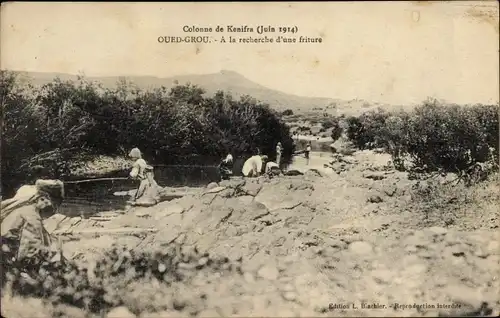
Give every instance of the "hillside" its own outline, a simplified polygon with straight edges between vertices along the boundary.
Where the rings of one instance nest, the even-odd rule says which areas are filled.
[[[238,98],[243,95],[249,95],[263,102],[270,104],[272,108],[279,110],[291,109],[295,112],[325,112],[336,115],[356,113],[378,107],[388,108],[393,106],[373,103],[358,99],[348,100],[342,100],[330,98],[314,97],[306,97],[289,94],[267,88],[246,78],[240,74],[232,71],[223,70],[219,73],[196,75],[185,75],[166,78],[161,78],[149,76],[136,76],[126,77],[127,80],[142,89],[149,89],[163,86],[167,88],[174,86],[176,82],[180,84],[190,83],[201,87],[205,89],[208,95],[212,95],[218,90],[228,91],[232,93],[234,97]],[[26,83],[30,83],[36,86],[40,86],[50,82],[58,76],[61,80],[77,80],[77,75],[58,73],[18,72],[20,80]],[[100,82],[105,87],[110,88],[115,87],[116,83],[124,77],[115,76],[110,77],[87,77],[88,80]]]

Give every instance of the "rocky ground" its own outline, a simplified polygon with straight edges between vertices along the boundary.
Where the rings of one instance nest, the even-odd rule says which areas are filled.
[[[151,208],[134,208],[101,222],[74,218],[57,225],[61,219],[56,217],[47,221],[48,230],[95,229],[91,232],[67,235],[63,251],[82,266],[93,266],[106,250],[114,246],[140,252],[166,249],[176,243],[189,253],[196,248],[200,256],[190,257],[178,256],[177,267],[190,275],[167,286],[153,280],[125,285],[120,289],[122,304],[103,315],[108,317],[251,316],[412,316],[500,315],[499,293],[500,238],[498,234],[498,179],[491,180],[472,189],[446,188],[439,179],[436,183],[408,180],[406,173],[394,171],[387,166],[388,156],[365,151],[346,156],[325,167],[333,159],[328,155],[314,156],[308,166],[303,158],[298,158],[291,168],[302,171],[304,175],[251,179],[235,179],[208,186],[181,198],[161,203]],[[7,317],[54,316],[55,305],[42,305],[39,299],[23,300],[3,297],[2,314]],[[205,252],[215,258],[228,257],[227,265],[215,268],[204,266],[210,259]],[[85,310],[65,307],[64,316],[85,317]],[[149,233],[126,235],[117,231],[124,228],[149,229]],[[425,190],[430,193],[424,201]]]

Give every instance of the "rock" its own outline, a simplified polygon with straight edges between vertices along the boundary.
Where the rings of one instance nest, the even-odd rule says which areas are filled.
[[[297,170],[289,170],[285,172],[284,171],[284,175],[289,176],[295,176],[301,175],[305,174]]]
[[[295,290],[295,287],[291,284],[287,283],[289,284],[285,284],[282,288],[282,291],[285,292],[291,292]]]
[[[243,276],[245,281],[248,283],[253,283],[255,282],[255,278],[254,277],[250,272],[245,272]]]
[[[198,317],[220,317],[220,313],[217,310],[213,309],[205,309],[198,313]],[[176,316],[167,316],[170,317],[179,317],[179,315],[177,312]],[[161,317],[163,317],[162,315]],[[167,317],[166,315],[165,317]],[[144,318],[146,318],[145,316]]]
[[[322,177],[322,174],[316,169],[311,169],[307,170],[304,174],[307,176],[315,176]]]
[[[351,243],[348,248],[349,250],[350,251],[356,254],[363,255],[371,254],[373,252],[373,248],[371,244],[367,242],[361,241],[356,241],[352,243]]]
[[[466,255],[467,250],[465,246],[461,244],[458,244],[451,246],[449,249],[452,255],[456,257],[462,257]]]
[[[297,294],[295,292],[291,291],[287,291],[282,294],[283,298],[288,301],[295,301],[297,298]]]
[[[254,182],[248,182],[240,189],[247,195],[249,195],[253,197],[257,196],[257,195],[260,191],[262,189],[262,185],[258,183]]]
[[[372,272],[372,275],[374,279],[377,283],[385,284],[389,284],[393,279],[393,274],[390,270],[380,269]]]
[[[176,203],[174,203],[168,202],[168,204],[165,208],[158,212],[154,215],[155,220],[159,220],[173,214],[181,214],[185,209],[180,205]]]
[[[371,203],[379,203],[383,202],[382,198],[380,196],[376,195],[371,195],[368,199],[367,201]]]
[[[411,265],[410,265],[403,270],[405,271],[402,272],[406,278],[414,276],[418,276],[426,272],[428,269],[427,265],[426,265],[423,263],[416,263]]]
[[[431,234],[436,236],[441,235],[445,235],[448,231],[448,230],[442,227],[439,227],[435,226],[427,229],[426,232],[432,233]]]
[[[277,188],[272,188],[264,187],[255,198],[256,201],[265,205],[270,212],[275,211],[281,209],[292,209],[302,204],[304,200],[304,196],[309,195],[313,191],[309,190],[290,191],[289,189]]]
[[[374,180],[382,180],[386,178],[386,176],[382,173],[378,173],[372,172],[374,173],[366,173],[362,176],[365,178],[371,179]]]
[[[451,301],[456,304],[461,304],[469,306],[472,308],[479,308],[482,302],[481,298],[481,294],[479,290],[463,285],[454,284],[448,286],[444,289],[444,293],[448,296]]]
[[[391,197],[395,195],[398,189],[397,187],[393,185],[394,186],[388,186],[388,187],[384,189],[384,193],[388,196]]]
[[[246,181],[245,179],[241,179],[233,178],[229,180],[223,180],[218,184],[221,186],[227,187],[230,188],[236,188],[245,185]]]
[[[116,307],[111,310],[106,316],[106,318],[134,318],[137,316],[133,314],[125,307],[123,306],[120,307]]]
[[[403,246],[407,247],[410,246],[414,246],[418,248],[425,248],[432,243],[432,241],[427,234],[426,236],[422,231],[418,231],[411,235],[405,238],[403,242]]]
[[[345,156],[341,158],[340,158],[342,162],[344,162],[348,164],[354,164],[358,162],[353,156]]]
[[[498,241],[490,241],[487,246],[486,248],[486,252],[492,255],[496,255],[500,254],[500,245]]]
[[[254,199],[254,197],[250,195],[245,195],[247,196],[241,196],[237,197],[238,200],[240,205],[246,206],[250,204]]]
[[[217,193],[221,192],[226,189],[226,187],[218,186],[214,187],[213,187],[209,189],[204,193],[207,194]]]
[[[219,186],[216,182],[212,182],[210,183],[205,187],[209,190],[212,189],[213,189]]]
[[[269,280],[275,281],[274,280],[278,279],[279,275],[279,272],[276,266],[272,265],[265,265],[259,269],[258,273],[259,277]]]
[[[463,239],[458,233],[454,232],[447,232],[444,238],[444,241],[445,239],[447,245],[453,245],[461,243],[463,240]]]

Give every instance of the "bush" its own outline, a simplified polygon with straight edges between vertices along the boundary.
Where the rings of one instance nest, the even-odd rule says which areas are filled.
[[[405,169],[414,173],[426,173],[438,171],[442,172],[469,173],[475,169],[479,163],[487,163],[478,169],[492,171],[497,168],[498,156],[499,133],[498,110],[498,105],[477,105],[473,106],[443,105],[434,100],[428,100],[410,112],[397,112],[389,113],[382,110],[368,112],[358,117],[348,116],[346,133],[349,139],[360,149],[368,149],[376,147],[382,147],[391,154],[396,167],[400,169]],[[404,163],[407,158],[411,165],[405,167]]]
[[[157,312],[165,310],[175,299],[175,284],[188,284],[195,276],[200,274],[213,277],[226,274],[238,276],[242,274],[241,260],[231,261],[225,257],[216,257],[206,253],[200,253],[195,248],[189,249],[177,244],[163,247],[160,251],[135,251],[114,247],[106,251],[93,265],[90,276],[88,269],[73,261],[51,261],[48,253],[40,253],[37,258],[27,261],[2,262],[2,293],[7,292],[14,296],[35,297],[57,304],[68,305],[82,309],[88,314],[99,314],[118,306],[124,306],[137,315],[152,309]]]
[[[327,118],[329,119],[324,120],[321,125],[322,125],[323,129],[329,129],[339,124],[337,122],[336,120],[332,118]]]
[[[293,111],[291,109],[287,109],[283,111],[282,114],[284,116],[289,116],[294,115]]]
[[[466,170],[476,163],[483,163],[491,160],[496,162],[498,158],[499,130],[498,125],[498,106],[490,105],[478,105],[471,107],[452,105],[440,105],[435,102],[431,103],[428,102],[416,109],[411,115],[401,118],[401,128],[392,134],[397,138],[392,138],[393,142],[401,146],[406,153],[412,158],[415,166],[426,171],[442,170],[448,172],[458,172]]]
[[[285,163],[290,162],[294,151],[289,129],[281,120],[279,114],[249,96],[234,100],[231,95],[220,92],[211,97],[204,97],[204,89],[191,85],[178,85],[169,90],[162,88],[147,91],[143,91],[121,79],[115,89],[105,89],[80,77],[76,83],[69,81],[63,82],[58,79],[38,89],[19,88],[12,73],[2,71],[1,78],[2,111],[4,115],[2,131],[2,187],[5,192],[26,181],[23,177],[31,166],[39,164],[50,166],[55,178],[70,175],[69,164],[87,154],[98,155],[125,156],[130,148],[139,147],[149,162],[165,164],[214,164],[229,152],[236,158],[254,155],[258,149],[273,159],[276,143],[280,140],[284,147],[283,158]]]

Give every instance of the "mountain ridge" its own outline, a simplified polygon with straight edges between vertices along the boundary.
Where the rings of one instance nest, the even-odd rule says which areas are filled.
[[[212,96],[219,90],[232,93],[233,97],[238,98],[244,95],[248,95],[262,102],[269,104],[271,108],[280,111],[290,109],[295,112],[323,111],[331,114],[354,113],[376,107],[387,108],[391,105],[370,102],[358,99],[347,100],[325,97],[310,97],[291,94],[266,87],[253,81],[234,71],[224,69],[216,73],[202,74],[189,74],[167,77],[161,77],[144,75],[110,76],[92,76],[53,72],[38,72],[14,71],[24,83],[30,83],[34,86],[41,86],[51,82],[57,77],[64,81],[76,81],[79,75],[88,80],[101,83],[106,88],[114,88],[119,80],[124,79],[142,89],[158,88],[163,86],[169,89],[177,84],[185,84],[190,83],[204,89],[207,95]]]

